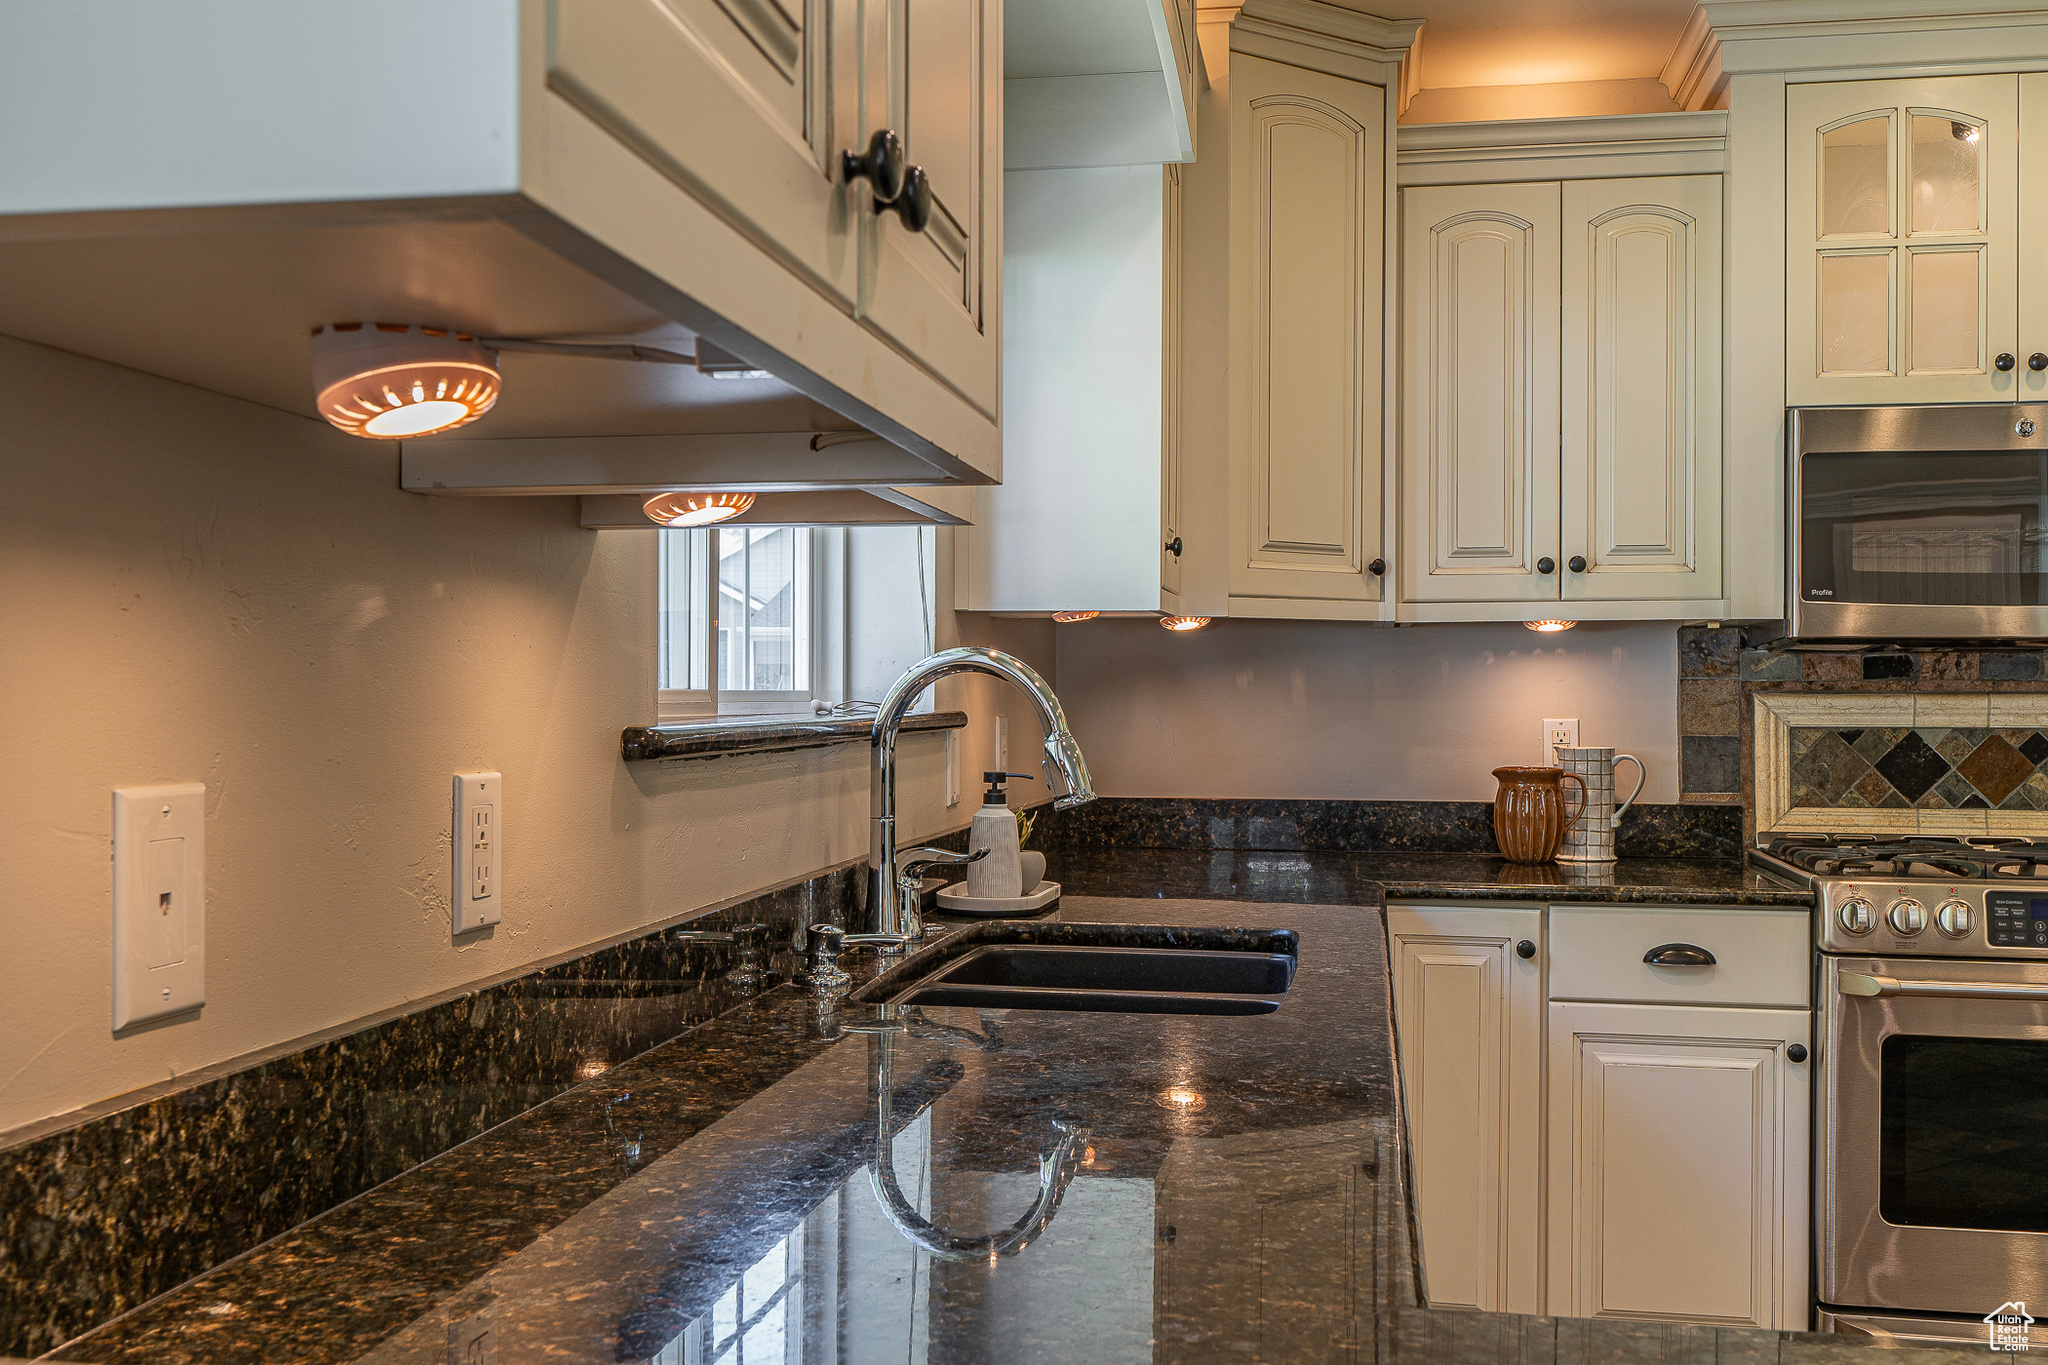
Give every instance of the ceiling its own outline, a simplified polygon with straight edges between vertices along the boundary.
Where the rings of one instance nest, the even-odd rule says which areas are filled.
[[[1334,0],[1345,7],[1389,18],[1422,18],[1428,21],[1422,35],[1421,85],[1431,88],[1506,85],[1653,78],[1661,73],[1695,5],[1695,0]]]

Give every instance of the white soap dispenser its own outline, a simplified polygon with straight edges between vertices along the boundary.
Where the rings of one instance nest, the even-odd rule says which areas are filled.
[[[967,865],[967,893],[970,897],[990,899],[1015,899],[1024,894],[1016,817],[1008,806],[1002,782],[1008,778],[1035,780],[1030,774],[985,771],[982,780],[989,784],[982,805],[972,819],[969,834],[969,852],[986,848],[987,855]]]

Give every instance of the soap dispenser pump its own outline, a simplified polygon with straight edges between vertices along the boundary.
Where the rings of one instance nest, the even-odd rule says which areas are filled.
[[[1024,893],[1017,824],[1003,788],[1004,779],[1037,780],[1030,774],[988,771],[981,778],[988,786],[982,805],[970,822],[969,851],[987,848],[987,855],[967,866],[967,895],[977,898],[1020,898]]]

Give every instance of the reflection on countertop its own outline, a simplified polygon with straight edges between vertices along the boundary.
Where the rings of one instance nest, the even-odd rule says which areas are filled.
[[[1355,903],[1380,893],[1390,900],[1451,900],[1812,906],[1812,892],[1791,887],[1734,862],[1634,857],[1602,864],[1514,864],[1494,855],[1470,853],[1137,849],[1102,851],[1056,848],[1048,853],[1048,878],[1059,881],[1067,894],[1338,904]]]

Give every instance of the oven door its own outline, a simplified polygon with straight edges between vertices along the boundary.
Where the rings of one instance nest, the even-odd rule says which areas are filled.
[[[1819,1096],[1820,1167],[1815,1185],[1820,1221],[1821,1301],[1830,1306],[1986,1315],[2013,1301],[2048,1307],[2048,962],[1825,957],[1821,959],[1823,1082]]]
[[[1962,405],[1918,408],[1806,409],[1793,412],[1789,535],[1793,634],[1801,638],[1883,639],[2022,638],[2048,636],[2048,405]]]

